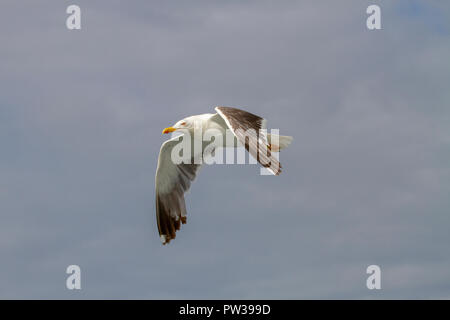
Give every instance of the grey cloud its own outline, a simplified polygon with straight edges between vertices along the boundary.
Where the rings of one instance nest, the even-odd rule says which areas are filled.
[[[448,102],[450,6],[442,2],[381,1],[383,30],[371,32],[365,28],[365,10],[370,1],[328,2],[216,1],[155,1],[138,3],[79,1],[83,17],[81,32],[65,30],[65,9],[69,2],[28,4],[26,10],[16,1],[6,1],[0,14],[1,51],[0,142],[2,153],[0,160],[0,297],[5,298],[393,298],[449,298],[450,258],[448,251],[450,172],[448,164],[450,139]],[[285,170],[279,178],[260,176],[258,166],[216,166],[203,168],[187,197],[189,217],[173,244],[160,246],[154,214],[154,174],[159,148],[164,139],[161,129],[188,115],[211,112],[215,105],[235,105],[266,117],[270,126],[295,137],[293,144],[280,157]],[[65,289],[65,268],[70,264],[82,266],[83,288],[79,293]],[[367,291],[365,268],[371,263],[382,266],[382,291]]]

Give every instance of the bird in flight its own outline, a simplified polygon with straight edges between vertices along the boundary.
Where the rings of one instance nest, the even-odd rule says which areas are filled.
[[[265,133],[266,127],[266,120],[256,115],[236,108],[220,106],[215,108],[216,113],[191,116],[179,121],[171,127],[165,128],[162,133],[166,134],[178,130],[186,133],[166,141],[161,146],[155,178],[156,202],[156,216],[161,243],[166,244],[176,237],[176,231],[180,229],[181,224],[186,224],[186,208],[184,194],[190,188],[190,184],[195,178],[201,163],[193,159],[206,156],[207,145],[204,141],[200,141],[200,150],[194,151],[190,160],[178,163],[173,161],[172,156],[173,150],[180,142],[181,138],[189,138],[192,145],[203,137],[195,132],[199,130],[203,132],[214,130],[224,137],[229,129],[232,133],[234,139],[222,139],[223,143],[222,147],[234,147],[243,146],[261,165],[269,170],[273,174],[278,176],[281,172],[281,165],[271,152],[277,152],[290,144],[293,138],[289,136],[282,136]]]

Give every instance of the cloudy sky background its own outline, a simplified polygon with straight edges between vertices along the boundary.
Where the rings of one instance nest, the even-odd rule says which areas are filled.
[[[68,31],[65,26],[67,1],[4,1],[0,7],[0,298],[147,298],[151,299],[242,298],[326,298],[450,298],[450,58],[450,3],[446,1],[143,1],[76,1],[82,10],[82,31]],[[212,112],[214,105],[238,106],[267,118],[269,127],[280,128],[280,133],[294,136],[294,143],[280,156],[284,169],[280,177],[260,176],[258,166],[209,166],[202,169],[187,198],[188,222],[170,245],[163,247],[159,241],[154,210],[154,176],[160,144],[167,138],[160,130],[189,115]],[[366,7],[375,3],[382,8],[382,31],[366,30]],[[76,264],[82,268],[82,291],[66,290],[66,266]],[[366,289],[366,268],[375,263],[382,269],[382,291]]]

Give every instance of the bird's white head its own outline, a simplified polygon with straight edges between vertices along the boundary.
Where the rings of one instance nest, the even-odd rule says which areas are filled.
[[[183,129],[187,130],[195,128],[194,127],[194,122],[190,117],[181,120],[174,124],[173,126],[165,128],[162,132],[163,134],[167,134],[173,132],[177,130]]]

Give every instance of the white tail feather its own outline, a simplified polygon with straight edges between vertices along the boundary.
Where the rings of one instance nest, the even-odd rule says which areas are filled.
[[[273,134],[269,134],[268,132],[267,137],[268,142],[270,145],[271,151],[276,152],[277,152],[285,148],[292,142],[293,138],[292,136],[284,136]]]

